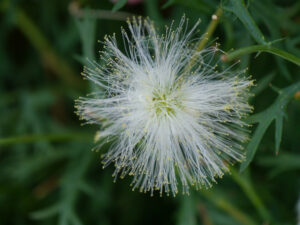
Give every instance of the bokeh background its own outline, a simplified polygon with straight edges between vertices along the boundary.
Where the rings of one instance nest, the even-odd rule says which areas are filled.
[[[190,20],[190,26],[201,17],[200,33],[205,31],[211,22],[212,15],[219,7],[224,12],[207,45],[219,42],[222,50],[230,53],[243,47],[259,44],[278,48],[293,55],[295,60],[300,60],[300,0],[223,0],[120,0],[116,3],[108,0],[0,0],[0,7],[0,225],[46,224],[73,225],[89,224],[108,225],[172,224],[183,225],[244,225],[276,224],[292,225],[297,223],[296,206],[300,192],[300,97],[299,86],[300,67],[271,53],[240,54],[240,62],[233,68],[237,70],[248,68],[247,76],[252,75],[257,84],[251,91],[255,94],[250,103],[255,106],[255,113],[258,117],[259,126],[253,124],[251,144],[246,149],[248,155],[253,153],[254,157],[248,160],[250,165],[240,173],[240,165],[235,165],[228,174],[209,190],[191,191],[190,196],[180,194],[175,197],[160,196],[157,192],[154,197],[129,189],[130,177],[113,183],[112,177],[113,165],[102,171],[99,152],[92,152],[94,135],[98,127],[90,125],[82,126],[74,112],[74,100],[96,89],[79,75],[88,59],[99,61],[99,51],[103,47],[97,40],[103,40],[104,35],[116,33],[118,39],[121,39],[120,26],[126,27],[126,18],[135,15],[149,16],[156,24],[160,31],[173,20],[177,23],[184,13]],[[268,121],[272,117],[277,119]]]

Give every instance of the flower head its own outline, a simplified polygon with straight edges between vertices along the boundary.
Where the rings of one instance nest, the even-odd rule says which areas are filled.
[[[229,170],[225,164],[243,160],[241,143],[247,139],[246,123],[240,120],[252,110],[247,101],[251,81],[241,76],[242,72],[233,73],[227,70],[218,73],[214,55],[219,51],[215,46],[199,51],[195,51],[195,43],[200,39],[192,39],[198,23],[188,32],[186,18],[182,19],[178,28],[166,28],[165,35],[159,35],[149,19],[134,19],[128,23],[130,36],[122,29],[124,44],[124,53],[118,48],[115,36],[105,38],[105,43],[102,58],[106,64],[104,66],[94,63],[84,70],[84,75],[105,91],[104,95],[95,94],[87,98],[80,98],[76,104],[78,114],[89,123],[99,124],[101,129],[96,138],[99,143],[98,148],[108,141],[112,144],[107,153],[103,154],[104,167],[112,163],[116,166],[113,176],[122,178],[126,175],[133,176],[132,186],[133,190],[137,188],[144,192],[157,190],[175,195],[180,185],[184,193],[188,193],[189,186],[193,185],[198,188],[211,186],[216,177],[222,177],[223,173]]]

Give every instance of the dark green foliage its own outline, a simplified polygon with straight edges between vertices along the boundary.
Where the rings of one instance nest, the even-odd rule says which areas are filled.
[[[223,225],[296,224],[296,203],[300,194],[300,30],[300,2],[296,0],[279,1],[275,0],[145,0],[137,5],[128,0],[119,0],[114,4],[108,0],[79,0],[75,2],[53,0],[49,1],[27,0],[1,0],[0,5],[0,189],[0,224],[10,225],[43,224],[75,225],[86,224],[113,225],[129,225],[134,224]],[[246,160],[235,168],[209,190],[191,191],[190,196],[164,197],[146,195],[138,192],[131,192],[129,177],[114,184],[112,178],[113,166],[100,171],[100,153],[91,151],[97,126],[82,126],[74,112],[74,99],[98,89],[82,79],[80,73],[89,60],[97,60],[102,46],[97,40],[102,41],[105,34],[116,33],[117,40],[121,40],[120,27],[125,25],[124,18],[130,15],[142,15],[151,17],[161,29],[173,20],[179,21],[184,12],[190,20],[190,24],[201,18],[200,30],[204,32],[211,22],[211,16],[219,7],[224,13],[208,44],[212,44],[218,39],[221,48],[229,53],[221,59],[231,61],[238,58],[242,61],[233,69],[248,69],[246,76],[252,75],[257,85],[251,90],[255,96],[250,100],[255,109],[248,121],[253,125],[249,142],[245,144]],[[231,63],[222,61],[221,67]]]

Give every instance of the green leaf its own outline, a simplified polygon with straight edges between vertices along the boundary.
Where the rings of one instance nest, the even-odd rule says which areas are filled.
[[[71,224],[76,225],[83,225],[83,224],[75,213],[71,213],[69,220],[70,220]]]
[[[175,4],[176,2],[176,0],[168,0],[162,7],[162,9],[165,9]]]
[[[227,7],[222,8],[235,14],[243,24],[257,43],[262,44],[267,44],[264,37],[262,33],[254,21],[247,9],[245,4],[243,0],[230,0],[231,5]]]
[[[261,19],[261,20],[266,26],[270,34],[271,39],[276,41],[272,41],[272,44],[275,44],[277,41],[279,45],[278,47],[283,48],[283,44],[278,41],[283,39],[281,37],[282,34],[281,29],[282,29],[281,25],[277,26],[277,24],[281,24],[280,21],[282,21],[280,17],[278,17],[277,13],[273,12],[277,12],[279,13],[277,7],[276,9],[274,5],[264,2],[260,1],[253,1],[252,4],[253,8],[255,11],[257,17]],[[289,81],[291,81],[291,75],[288,69],[286,64],[283,60],[276,57],[275,56],[275,60],[279,68],[280,72],[279,74],[283,76]],[[281,13],[279,14],[283,14],[285,13]]]
[[[118,0],[115,4],[112,9],[113,12],[115,12],[122,8],[123,7],[124,7],[128,0]]]
[[[88,184],[84,181],[82,181],[79,183],[79,187],[81,191],[88,195],[92,196],[97,193],[96,192],[89,184]]]
[[[277,157],[265,157],[259,158],[258,163],[263,166],[266,167],[273,167],[273,168],[268,176],[273,177],[285,172],[293,170],[299,170],[300,168],[300,154],[284,153],[280,155],[280,157],[276,156]]]
[[[282,137],[282,133],[283,121],[283,117],[284,116],[281,115],[277,116],[275,122],[276,120],[275,133],[275,148],[276,154],[278,154],[281,141]]]
[[[158,0],[145,0],[144,2],[147,15],[156,22],[157,26],[162,26],[164,24],[164,20],[159,9],[159,4]]]
[[[192,197],[190,196],[182,196],[180,200],[180,208],[178,214],[177,225],[196,225],[197,223],[196,219],[197,217],[196,205]]]
[[[77,19],[75,20],[79,33],[82,45],[82,52],[83,58],[87,58],[90,60],[95,60],[95,51],[96,23],[96,19],[92,18],[89,14],[90,13],[87,9],[84,14],[84,15],[83,19]],[[85,65],[87,65],[86,59],[85,61]]]
[[[284,110],[296,91],[300,90],[300,82],[296,82],[298,83],[293,84],[286,88],[282,89],[279,95],[275,101],[269,108],[264,111],[254,115],[247,120],[251,123],[259,123],[258,127],[257,127],[251,140],[246,148],[246,159],[241,165],[240,171],[244,171],[253,159],[256,152],[259,144],[263,136],[267,129],[271,124],[273,120],[276,120],[275,143],[275,148],[277,153],[280,145],[282,133],[282,123],[284,114]]]
[[[268,211],[259,195],[257,193],[254,187],[250,177],[249,173],[240,174],[233,168],[231,168],[230,171],[232,176],[231,176],[241,188],[252,203],[255,207],[257,211],[260,215],[263,220],[267,222],[267,221],[270,222],[271,216]]]
[[[271,74],[266,75],[260,79],[255,87],[253,87],[252,92],[256,95],[260,94],[263,91],[268,87],[270,83],[273,79],[275,77],[275,73],[274,71],[270,73]]]
[[[205,196],[205,198],[219,209],[225,212],[233,218],[240,224],[247,225],[254,225],[259,224],[254,221],[252,217],[248,216],[245,212],[241,211],[240,207],[236,206],[231,199],[228,198],[229,195],[222,189],[217,190],[219,189],[214,188],[214,190],[209,190],[201,189],[201,195]]]
[[[241,165],[241,169],[239,170],[243,171],[250,163],[254,157],[254,156],[259,145],[263,137],[263,136],[271,122],[270,120],[266,120],[265,122],[260,123],[256,130],[252,138],[247,146],[246,151],[246,159]]]
[[[171,6],[176,4],[180,5],[196,10],[200,12],[207,13],[212,13],[213,9],[207,4],[203,2],[198,0],[199,1],[191,0],[170,0],[166,2],[162,7],[164,9]]]
[[[31,213],[31,217],[36,220],[43,220],[51,217],[57,214],[58,214],[59,211],[61,206],[60,204],[55,204],[55,205],[47,207],[48,208],[42,209],[41,209],[37,211]]]

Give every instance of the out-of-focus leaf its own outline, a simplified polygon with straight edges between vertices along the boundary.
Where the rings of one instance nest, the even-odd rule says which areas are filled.
[[[213,9],[213,8],[208,5],[209,4],[203,2],[199,0],[169,0],[164,4],[162,8],[166,8],[176,4],[184,6],[189,8],[194,9],[200,12],[207,13],[212,13]]]
[[[31,217],[36,220],[43,220],[51,217],[55,215],[59,212],[61,206],[59,204],[55,204],[55,205],[47,207],[48,208],[42,209],[41,209],[37,211],[31,213]]]
[[[82,88],[82,83],[80,79],[76,75],[75,71],[73,69],[63,58],[59,57],[52,47],[50,43],[42,33],[39,28],[29,16],[21,9],[16,9],[15,16],[16,24],[23,33],[28,39],[31,43],[40,53],[43,58],[47,63],[48,67],[52,69],[66,85],[73,87]]]
[[[82,184],[86,182],[84,182],[84,176],[89,166],[89,162],[91,161],[91,153],[87,154],[85,152],[74,155],[74,160],[71,159],[67,169],[63,178],[62,177],[61,190],[61,203],[62,207],[59,213],[59,224],[62,225],[69,224],[69,222],[74,222],[74,224],[81,224],[81,223],[75,213],[75,205],[80,191],[82,191]],[[77,162],[76,159],[80,159],[80,163]]]
[[[182,196],[180,199],[180,207],[178,212],[177,225],[196,225],[197,223],[197,219],[196,221],[197,216],[196,205],[194,200],[195,199],[190,196]]]
[[[299,36],[290,39],[288,40],[290,41],[286,42],[286,46],[288,50],[299,56],[300,56],[300,48],[298,47],[296,47],[300,45],[300,35],[297,35]]]
[[[242,211],[236,206],[226,197],[228,195],[223,191],[225,190],[219,190],[215,188],[214,187],[214,191],[208,190],[201,190],[201,195],[205,196],[205,198],[218,208],[224,211],[241,224],[246,225],[256,225],[257,223],[250,217]]]
[[[68,153],[68,152],[62,150],[62,151],[58,150],[56,153],[52,148],[52,152],[51,152],[47,154],[36,154],[32,156],[23,159],[23,161],[16,164],[12,163],[10,167],[9,166],[7,172],[7,176],[10,176],[17,180],[24,182],[27,179],[33,178],[31,177],[36,177],[36,173],[40,171],[61,160],[67,157]]]
[[[212,219],[213,217],[213,225],[215,224],[224,225],[241,225],[240,223],[235,220],[231,217],[230,218],[229,214],[215,209],[216,208],[212,207],[210,208],[209,209],[209,213],[211,217]]]
[[[159,9],[158,3],[159,4],[158,0],[145,0],[145,6],[147,13],[151,19],[155,21],[157,26],[162,26],[164,24],[164,20]]]
[[[76,23],[80,36],[82,44],[82,55],[90,60],[94,60],[95,58],[95,42],[96,34],[95,36],[96,28],[96,19],[89,16],[89,11],[85,11],[85,13],[83,19],[80,19],[76,18]],[[85,62],[86,66],[87,62]]]
[[[258,159],[258,163],[262,166],[267,167],[272,167],[272,169],[270,173],[270,177],[273,177],[278,175],[284,172],[294,170],[300,170],[300,154],[283,153],[277,156],[263,157],[262,157]]]
[[[112,9],[113,12],[117,11],[123,7],[124,7],[128,0],[118,0],[115,4]]]
[[[260,215],[263,220],[267,223],[270,223],[271,218],[272,218],[264,204],[262,200],[256,191],[250,178],[249,173],[240,174],[233,168],[231,168],[231,173],[232,177],[236,182],[242,189],[246,195],[255,207],[257,211]]]
[[[59,215],[59,220],[58,224],[61,225],[75,224],[80,225],[82,224],[75,212],[75,205],[80,191],[89,192],[93,191],[87,186],[84,180],[84,175],[87,169],[88,169],[89,163],[91,159],[91,154],[84,154],[86,153],[81,154],[75,151],[74,159],[71,159],[67,169],[66,168],[65,173],[61,180],[62,180],[61,187],[61,199],[54,205],[42,210],[38,211],[32,213],[32,217],[36,219],[44,219],[55,215]],[[79,164],[77,159],[81,159]]]
[[[176,0],[169,0],[161,7],[164,9],[169,7],[175,4],[176,4]]]
[[[87,183],[83,181],[79,184],[80,190],[88,195],[93,196],[95,194],[97,194],[95,190]]]
[[[95,60],[95,48],[96,28],[96,19],[91,17],[89,14],[91,12],[87,10],[86,9],[83,19],[76,19],[76,23],[80,34],[82,46],[82,56],[75,56],[77,60],[81,62],[84,66],[90,65],[91,63],[90,62]],[[94,90],[95,91],[99,88],[94,84],[90,84],[90,89]]]
[[[273,79],[275,76],[275,75],[274,71],[269,74],[263,77],[259,80],[257,85],[252,89],[252,92],[256,95],[260,94],[260,93],[268,87],[270,83]]]
[[[250,123],[258,123],[258,127],[256,128],[255,132],[246,149],[246,159],[241,165],[240,171],[244,171],[253,159],[259,144],[262,138],[268,127],[269,127],[273,120],[277,121],[277,124],[275,132],[276,152],[278,152],[279,147],[281,139],[282,131],[282,122],[284,114],[285,109],[291,98],[293,97],[294,93],[300,89],[300,81],[294,84],[281,90],[279,95],[273,104],[269,108],[262,112],[256,114],[250,117],[249,120]]]

